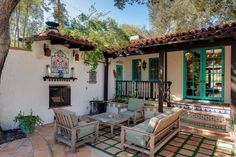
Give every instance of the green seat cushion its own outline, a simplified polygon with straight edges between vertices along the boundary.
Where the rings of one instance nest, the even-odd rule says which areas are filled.
[[[80,128],[77,132],[77,138],[80,139],[83,137],[84,137],[91,134],[95,132],[96,128],[96,125],[91,125],[84,127]],[[82,125],[86,124],[86,122],[79,122],[78,126],[79,124],[79,126]]]
[[[160,114],[150,119],[148,124],[147,129],[146,131],[150,133],[153,133],[155,129],[158,124],[159,120],[160,120],[166,117],[167,116],[169,115],[164,114]]]
[[[134,118],[135,112],[127,110],[127,111],[120,112],[119,114],[130,118]],[[142,113],[137,113],[137,118],[140,118],[142,115]]]
[[[139,146],[146,147],[149,139],[149,137],[145,135],[135,132],[136,131],[127,130],[125,136],[126,136],[126,140],[128,140],[130,142]],[[149,122],[149,120],[148,120],[144,121],[145,122],[139,124],[134,127],[133,128],[137,130],[139,130],[145,132]]]
[[[58,109],[57,111],[62,113],[65,114],[70,115],[70,116],[72,120],[73,126],[77,126],[78,124],[78,116],[77,118],[76,113],[69,110],[62,109]]]
[[[142,108],[144,105],[144,100],[143,99],[131,98],[129,100],[128,106],[128,110],[131,111],[135,111]]]

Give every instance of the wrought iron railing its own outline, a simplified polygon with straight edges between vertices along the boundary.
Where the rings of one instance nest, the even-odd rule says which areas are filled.
[[[169,102],[170,102],[170,89],[172,82],[170,81],[162,82],[164,86],[160,86],[161,82],[159,81],[135,81],[121,80],[123,81],[117,80],[116,83],[116,96],[125,97],[135,97],[139,98],[152,99],[157,100],[159,97],[159,90],[162,90],[164,101]],[[159,88],[162,87],[163,87],[163,89]]]

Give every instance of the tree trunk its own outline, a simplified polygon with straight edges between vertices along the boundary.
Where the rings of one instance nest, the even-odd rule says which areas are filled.
[[[10,43],[9,22],[11,14],[16,6],[20,0],[0,0],[0,35],[0,80],[1,78],[2,72],[4,65],[8,52],[10,45]]]

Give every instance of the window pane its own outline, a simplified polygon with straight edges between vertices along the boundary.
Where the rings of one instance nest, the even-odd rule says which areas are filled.
[[[158,80],[158,71],[159,67],[158,58],[150,58],[149,61],[149,79],[152,80]]]
[[[133,80],[141,80],[141,66],[142,62],[141,64],[141,59],[135,59],[137,60],[133,60],[132,64],[133,62],[132,68],[133,66],[132,70],[133,68],[133,74],[132,72],[133,76]]]

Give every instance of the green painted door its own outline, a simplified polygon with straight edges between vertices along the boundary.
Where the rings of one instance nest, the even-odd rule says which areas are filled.
[[[224,49],[222,48],[210,48],[208,49],[200,49],[196,50],[186,51],[184,57],[184,96],[185,98],[205,100],[210,100],[223,101],[224,99]]]
[[[123,66],[121,65],[116,65],[116,73],[117,77],[116,75],[116,80],[121,81],[123,80]],[[122,95],[122,82],[118,82],[117,85],[117,95],[120,96]]]

